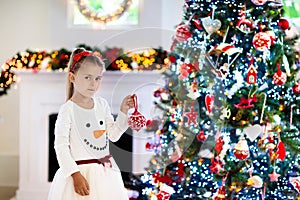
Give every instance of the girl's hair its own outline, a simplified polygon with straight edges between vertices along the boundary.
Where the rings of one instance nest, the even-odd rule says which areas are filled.
[[[67,100],[69,100],[72,96],[74,91],[74,87],[73,83],[69,80],[69,74],[70,72],[75,74],[79,69],[81,67],[85,65],[83,63],[86,61],[94,63],[98,66],[104,69],[105,71],[105,65],[103,61],[102,61],[100,57],[89,51],[87,51],[83,48],[75,48],[71,54],[70,59],[68,63],[68,67],[67,82],[66,86],[67,90]]]

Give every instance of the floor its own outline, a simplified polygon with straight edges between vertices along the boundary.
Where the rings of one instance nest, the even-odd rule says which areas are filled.
[[[15,193],[17,189],[16,187],[0,187],[0,200],[9,200],[16,195],[15,194]]]

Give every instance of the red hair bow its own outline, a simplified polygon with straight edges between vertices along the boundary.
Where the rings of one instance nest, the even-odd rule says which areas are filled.
[[[72,72],[76,63],[83,57],[91,56],[95,55],[91,52],[89,51],[84,51],[79,53],[75,55],[74,54],[73,61],[70,71]]]

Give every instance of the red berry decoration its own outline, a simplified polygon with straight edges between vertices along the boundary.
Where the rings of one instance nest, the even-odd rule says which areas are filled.
[[[278,24],[282,30],[287,30],[290,26],[288,20],[281,18],[278,23]]]
[[[196,134],[196,139],[200,142],[201,142],[205,141],[207,137],[205,136],[207,135],[205,135],[203,130],[201,130],[197,136]]]
[[[280,68],[280,64],[277,64],[278,68],[278,70],[273,76],[273,82],[278,85],[282,85],[286,83],[287,79],[287,75],[283,72],[282,72]]]
[[[270,35],[268,33],[262,32],[260,32],[255,35],[254,35],[252,43],[253,43],[254,48],[260,51],[265,51],[269,49],[271,45],[271,40],[272,42]]]
[[[135,109],[133,113],[129,116],[128,120],[128,124],[131,129],[138,131],[143,127],[146,125],[146,118],[137,110],[138,106],[137,100],[137,96],[135,94],[133,95],[132,96],[132,97],[134,101],[134,105]]]
[[[299,94],[300,92],[300,81],[294,85],[292,89],[295,94]]]

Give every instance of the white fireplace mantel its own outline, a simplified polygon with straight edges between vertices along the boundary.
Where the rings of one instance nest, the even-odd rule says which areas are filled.
[[[31,71],[15,71],[20,80],[18,84],[20,95],[20,110],[19,121],[20,125],[19,138],[19,154],[20,158],[19,165],[19,186],[16,195],[15,200],[42,200],[46,199],[50,185],[48,181],[48,146],[49,142],[48,135],[49,129],[48,118],[50,114],[57,113],[60,107],[65,101],[65,94],[66,72],[45,71],[33,74]],[[108,71],[104,73],[99,92],[96,94],[106,98],[112,109],[112,113],[117,113],[121,102],[124,96],[134,93],[137,94],[139,103],[139,111],[149,118],[151,110],[153,107],[153,91],[163,84],[162,75],[158,72],[132,72]],[[148,161],[152,154],[145,150],[145,144],[150,134],[142,130],[137,133],[133,133],[133,173],[143,173]]]

